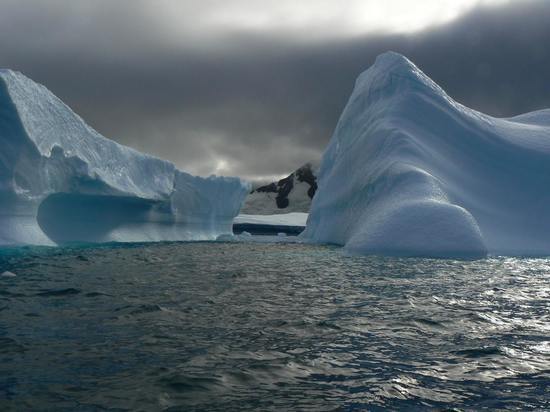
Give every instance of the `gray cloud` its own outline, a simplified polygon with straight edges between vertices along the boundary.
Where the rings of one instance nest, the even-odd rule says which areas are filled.
[[[56,0],[41,3],[0,0],[0,66],[13,68],[46,85],[103,134],[122,143],[173,161],[182,169],[201,174],[215,171],[246,176],[282,175],[309,160],[319,157],[330,136],[358,74],[372,64],[377,54],[390,49],[404,53],[460,102],[493,115],[506,116],[550,106],[550,49],[546,46],[550,35],[550,3],[543,0],[530,0],[494,7],[480,7],[449,24],[411,35],[370,35],[357,37],[327,36],[321,40],[302,39],[274,31],[257,33],[230,31],[210,36],[183,27],[179,37],[167,30],[150,7],[154,3],[142,0],[126,1],[71,2]],[[189,8],[181,22],[182,26],[192,25],[196,10]],[[211,7],[215,2],[201,2],[201,7]]]

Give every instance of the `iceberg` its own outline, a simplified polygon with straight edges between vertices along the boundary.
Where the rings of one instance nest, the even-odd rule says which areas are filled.
[[[313,199],[306,229],[302,236],[310,241],[343,245],[349,253],[408,256],[475,258],[490,255],[550,255],[550,110],[542,110],[510,118],[495,118],[468,108],[456,102],[410,61],[400,54],[389,52],[379,56],[374,64],[357,79],[354,90],[323,156],[318,178],[318,191]]]
[[[76,242],[199,240],[215,239],[219,235],[232,233],[233,218],[237,215],[250,188],[249,184],[235,178],[213,176],[206,178],[192,176],[177,169],[172,163],[144,154],[103,137],[86,123],[50,91],[21,74],[10,70],[0,70],[0,245],[52,245]]]

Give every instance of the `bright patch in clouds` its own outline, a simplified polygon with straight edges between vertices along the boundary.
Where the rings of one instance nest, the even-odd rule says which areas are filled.
[[[216,161],[216,165],[212,173],[212,174],[217,175],[221,175],[226,174],[229,168],[229,165],[227,161],[223,159],[219,159]]]
[[[346,35],[357,35],[375,32],[392,33],[408,33],[420,30],[433,25],[446,23],[460,16],[479,5],[495,5],[509,2],[513,0],[339,0],[286,0],[266,1],[248,0],[218,1],[206,1],[199,6],[194,1],[168,0],[161,0],[155,4],[163,3],[167,18],[177,24],[178,19],[191,13],[195,16],[192,26],[185,29],[216,31],[278,31],[305,32],[312,36],[331,37]]]

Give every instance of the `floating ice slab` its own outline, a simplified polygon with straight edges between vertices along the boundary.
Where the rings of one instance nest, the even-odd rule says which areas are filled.
[[[390,51],[378,57],[374,65],[358,78],[352,95],[340,119],[331,141],[324,154],[318,178],[319,188],[313,200],[307,227],[302,236],[313,241],[340,244],[352,253],[409,256],[454,257],[481,257],[487,255],[550,255],[550,109],[506,119],[497,119],[468,108],[454,101],[438,86],[405,57]]]
[[[182,240],[213,239],[224,233],[231,233],[233,218],[237,215],[250,186],[237,178],[216,177],[200,178],[177,170],[172,163],[146,155],[118,144],[100,135],[47,89],[19,73],[0,69],[0,245],[13,244],[33,244],[48,245],[79,241],[90,242]]]
[[[298,235],[304,230],[308,213],[295,212],[294,213],[267,215],[258,215],[240,214],[235,219],[233,228],[234,232],[238,234],[242,231],[247,231],[257,235],[276,235],[283,232],[289,235]]]
[[[284,214],[264,215],[239,214],[234,221],[235,224],[254,224],[278,226],[305,226],[307,221],[308,213],[296,212]]]

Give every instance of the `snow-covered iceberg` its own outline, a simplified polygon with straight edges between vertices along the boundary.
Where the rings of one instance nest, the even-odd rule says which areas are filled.
[[[218,235],[232,232],[232,220],[238,214],[250,186],[237,178],[216,177],[200,178],[177,170],[172,163],[146,155],[101,136],[47,89],[19,73],[8,70],[0,70],[0,245],[25,244],[57,244],[75,241],[95,242],[215,239]]]
[[[314,241],[339,244],[352,253],[412,256],[454,257],[481,257],[487,255],[550,255],[550,109],[505,119],[494,118],[463,106],[452,99],[437,85],[404,56],[389,51],[378,57],[374,65],[360,76],[323,158],[319,174],[319,188],[314,198],[304,237]]]

